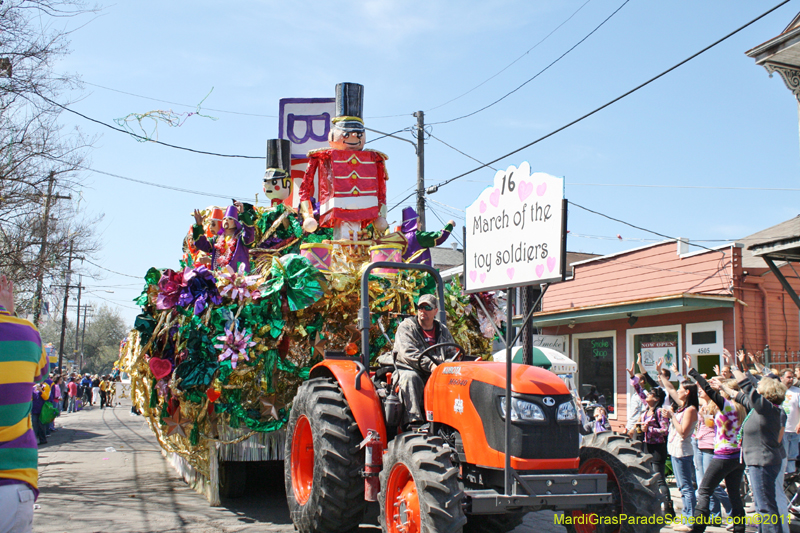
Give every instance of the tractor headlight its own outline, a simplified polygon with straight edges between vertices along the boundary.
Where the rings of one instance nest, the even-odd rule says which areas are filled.
[[[544,413],[540,407],[530,402],[515,398],[511,398],[511,422],[520,421],[544,421],[545,419]],[[505,404],[505,397],[500,397],[500,410],[504,420],[506,415]]]
[[[577,410],[574,401],[570,400],[559,405],[557,412],[557,421],[572,421],[577,420]]]

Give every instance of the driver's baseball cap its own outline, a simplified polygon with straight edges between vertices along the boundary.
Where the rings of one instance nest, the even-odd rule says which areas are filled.
[[[430,294],[426,294],[421,296],[420,297],[418,303],[418,307],[424,304],[430,304],[434,309],[438,309],[438,304],[437,299],[434,295]]]

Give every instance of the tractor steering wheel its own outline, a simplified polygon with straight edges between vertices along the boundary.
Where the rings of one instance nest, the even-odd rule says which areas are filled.
[[[458,344],[454,342],[447,342],[435,344],[427,348],[420,353],[419,358],[421,363],[422,358],[426,357],[430,359],[432,363],[437,365],[440,364],[433,359],[432,352],[436,349],[447,347],[453,347],[457,348],[456,354],[449,359],[442,362],[452,362],[462,357],[464,353],[464,349]]]

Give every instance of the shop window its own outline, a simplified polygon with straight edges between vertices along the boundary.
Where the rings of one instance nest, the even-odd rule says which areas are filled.
[[[644,368],[638,370],[648,373],[654,380],[658,381],[658,377],[656,369],[656,365],[659,360],[663,359],[663,367],[669,369],[670,365],[676,364],[680,369],[679,340],[677,331],[666,331],[660,332],[634,334],[633,338],[633,357],[637,354],[641,354]],[[671,374],[670,380],[675,379]]]
[[[616,418],[615,363],[615,332],[606,332],[602,334],[590,334],[593,336],[574,335],[574,356],[578,364],[578,375],[579,393],[584,404],[597,403],[605,406],[607,411],[612,418]]]

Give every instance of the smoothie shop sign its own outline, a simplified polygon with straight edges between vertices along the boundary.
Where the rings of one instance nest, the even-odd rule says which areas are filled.
[[[512,166],[495,174],[493,186],[484,190],[473,203],[466,208],[465,241],[465,292],[475,292],[527,285],[562,281],[565,273],[566,239],[566,201],[564,197],[564,180],[541,172],[531,173],[529,164],[525,162],[518,167]]]

